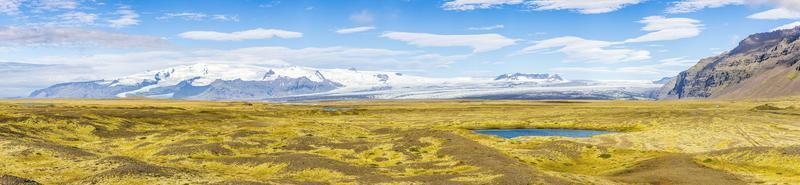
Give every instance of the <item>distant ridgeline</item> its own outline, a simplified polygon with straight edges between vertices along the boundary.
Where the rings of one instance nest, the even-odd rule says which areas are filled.
[[[279,67],[275,68],[247,65],[215,64],[194,64],[147,72],[110,80],[62,83],[33,92],[29,97],[38,98],[113,98],[136,97],[165,98],[203,100],[255,100],[278,101],[364,99],[652,99],[659,85],[648,81],[616,81],[566,80],[555,74],[530,74],[518,73],[501,75],[495,78],[432,78],[409,75],[394,72],[364,71],[353,69],[319,69],[303,67]]]
[[[700,60],[698,64],[681,73],[674,79],[665,84],[657,95],[661,99],[712,98],[728,99],[751,98],[765,98],[800,95],[800,80],[798,76],[800,72],[800,39],[800,27],[792,29],[778,30],[773,32],[753,34],[739,43],[738,47],[721,55]]]

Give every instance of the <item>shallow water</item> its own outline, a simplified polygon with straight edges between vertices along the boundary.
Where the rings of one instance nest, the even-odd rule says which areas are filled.
[[[522,136],[556,136],[569,137],[580,138],[591,137],[595,135],[614,133],[607,131],[585,130],[571,129],[489,129],[487,130],[475,130],[476,133],[494,135],[505,138],[512,138]]]

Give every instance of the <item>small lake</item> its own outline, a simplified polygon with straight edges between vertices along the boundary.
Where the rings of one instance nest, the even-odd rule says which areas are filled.
[[[614,132],[605,131],[589,130],[565,129],[490,129],[488,130],[474,130],[476,133],[493,135],[505,138],[512,138],[522,136],[556,136],[567,137],[580,138],[591,137],[595,135],[614,133]]]

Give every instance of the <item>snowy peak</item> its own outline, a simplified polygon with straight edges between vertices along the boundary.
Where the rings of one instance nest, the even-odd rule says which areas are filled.
[[[159,70],[155,70],[109,80],[57,84],[31,93],[30,97],[41,98],[97,98],[140,97],[209,100],[270,100],[283,101],[333,99],[463,99],[475,98],[482,99],[637,99],[649,97],[656,86],[649,81],[637,82],[568,81],[558,75],[517,73],[501,75],[496,78],[433,78],[408,75],[395,72],[367,71],[352,69],[321,69],[305,67],[271,67],[236,64],[214,64],[203,63],[199,64],[178,66]]]
[[[401,88],[420,85],[436,84],[436,85],[457,83],[470,81],[470,79],[460,78],[430,78],[405,75],[394,72],[364,71],[352,69],[320,69],[296,66],[288,67],[268,67],[251,65],[231,64],[215,64],[202,63],[198,64],[178,66],[165,69],[145,72],[115,79],[96,82],[98,84],[128,91],[117,92],[116,97],[168,95],[182,89],[186,90],[196,86],[195,91],[204,87],[218,87],[222,82],[226,85],[244,86],[248,85],[253,87],[268,84],[274,87],[288,83],[302,83],[301,87],[310,89],[302,92],[316,92],[321,90],[354,91],[361,91],[374,89]],[[327,88],[317,88],[317,86],[324,86]]]
[[[504,74],[499,76],[494,79],[496,81],[503,81],[524,82],[561,82],[566,81],[558,75],[556,74],[534,74],[518,73],[514,73],[512,74]]]

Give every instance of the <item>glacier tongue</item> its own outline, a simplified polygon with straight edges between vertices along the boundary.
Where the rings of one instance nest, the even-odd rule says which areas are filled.
[[[518,99],[559,98],[600,99],[634,99],[649,98],[649,91],[659,86],[650,82],[624,81],[574,81],[566,80],[557,75],[545,74],[527,74],[519,73],[502,75],[496,78],[433,78],[408,75],[394,72],[366,71],[351,69],[321,69],[295,66],[289,67],[269,67],[240,64],[225,64],[199,63],[199,64],[179,66],[141,73],[110,80],[58,84],[32,93],[30,97],[47,98],[103,98],[126,97],[146,97],[188,99],[229,100],[298,100],[321,99],[441,99],[464,98],[500,98]]]

